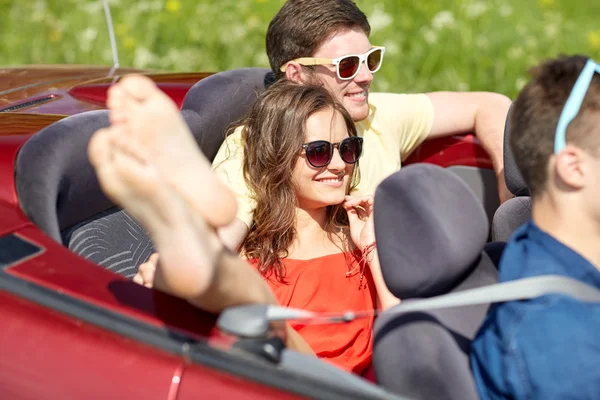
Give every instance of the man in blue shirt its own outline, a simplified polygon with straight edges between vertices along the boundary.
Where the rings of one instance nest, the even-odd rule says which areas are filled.
[[[551,60],[532,70],[533,78],[514,101],[510,119],[510,143],[517,164],[530,189],[532,197],[532,219],[515,233],[507,245],[500,266],[500,280],[504,281],[549,274],[568,276],[600,289],[600,66],[582,55]],[[563,295],[546,295],[532,300],[503,303],[493,306],[472,346],[471,364],[481,399],[567,399],[600,399],[600,304],[582,303]]]

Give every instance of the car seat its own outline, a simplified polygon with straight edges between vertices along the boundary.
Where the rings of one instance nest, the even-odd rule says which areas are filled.
[[[208,159],[212,161],[217,153],[229,129],[242,119],[252,103],[265,88],[275,80],[274,76],[267,68],[244,68],[221,72],[202,79],[191,88],[184,99],[181,113],[197,140],[200,147]]]
[[[481,203],[462,180],[451,172],[437,166],[428,164],[414,164],[406,167],[384,180],[377,189],[375,196],[374,218],[379,257],[385,282],[391,292],[405,302],[497,283],[497,268],[484,249],[488,236],[489,222]],[[416,399],[455,399],[466,400],[478,398],[469,366],[468,357],[470,344],[486,315],[489,305],[485,304],[458,308],[398,314],[382,313],[375,323],[373,363],[377,380],[384,388],[403,396]]]
[[[81,256],[114,272],[130,277],[134,275],[140,262],[145,261],[154,250],[150,240],[143,229],[125,212],[117,207],[105,196],[100,187],[93,168],[87,157],[87,147],[92,134],[97,130],[109,125],[108,110],[97,110],[70,116],[51,124],[34,135],[23,145],[18,154],[15,165],[15,177],[17,194],[20,207],[33,223],[49,236]]]
[[[510,114],[509,110],[505,126],[504,135],[504,172],[506,185],[510,191],[515,197],[502,204],[496,211],[493,218],[492,227],[492,240],[506,242],[517,228],[529,220],[531,216],[531,199],[529,189],[522,176],[517,166],[509,143],[510,133],[510,127],[509,122]]]
[[[109,125],[108,110],[97,110],[70,116],[52,124],[31,137],[20,150],[15,165],[17,194],[21,209],[41,230],[79,255],[122,275],[131,277],[135,274],[140,263],[146,260],[154,250],[152,243],[142,227],[124,211],[117,207],[103,194],[87,155],[87,147],[92,134],[97,130]],[[270,71],[263,68],[247,68],[214,74],[196,83],[184,98],[182,113],[201,149],[208,159],[212,160],[223,140],[229,126],[244,115],[252,102],[270,81]]]

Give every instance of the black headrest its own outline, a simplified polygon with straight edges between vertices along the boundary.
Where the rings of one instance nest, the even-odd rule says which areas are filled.
[[[265,68],[244,68],[217,73],[201,80],[190,89],[185,98],[182,107],[182,114],[203,152],[210,161],[214,158],[225,137],[227,130],[244,116],[252,103],[264,89],[274,81],[274,76],[270,70]]]
[[[95,131],[109,125],[108,110],[97,110],[83,113],[67,117],[52,124],[31,137],[22,147],[17,156],[15,167],[16,189],[21,209],[37,226],[56,241],[61,242],[61,231],[113,206],[112,202],[108,200],[101,190],[93,168],[88,159],[87,149],[90,138]]]
[[[375,194],[374,217],[378,253],[385,282],[392,293],[399,298],[429,297],[445,293],[462,282],[472,270],[480,258],[488,237],[489,223],[483,206],[466,184],[452,172],[431,164],[416,164],[404,167],[398,172],[385,179],[378,187]]]
[[[512,105],[508,113],[505,126],[504,135],[504,143],[503,147],[504,151],[504,174],[507,187],[514,196],[529,196],[530,194],[529,189],[522,176],[515,162],[513,153],[510,147],[509,141],[510,135],[510,127],[509,120],[512,108]]]

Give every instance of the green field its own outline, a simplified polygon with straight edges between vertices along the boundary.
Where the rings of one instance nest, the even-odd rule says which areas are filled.
[[[358,0],[358,4],[368,16],[373,29],[371,43],[387,47],[386,60],[374,83],[374,89],[399,92],[416,92],[436,90],[494,90],[513,97],[527,78],[527,69],[542,60],[563,53],[583,53],[600,60],[600,2],[587,0]],[[117,38],[121,65],[172,71],[217,71],[247,66],[268,66],[264,48],[264,37],[269,21],[284,1],[280,0],[110,0]],[[0,65],[48,63],[111,64],[111,53],[105,19],[101,0],[0,0]]]

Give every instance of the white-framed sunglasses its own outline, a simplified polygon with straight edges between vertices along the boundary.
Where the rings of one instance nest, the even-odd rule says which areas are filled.
[[[306,66],[323,65],[335,65],[337,77],[341,80],[351,80],[357,75],[363,62],[364,62],[371,73],[374,73],[380,69],[385,51],[385,47],[379,46],[373,48],[361,55],[346,55],[334,59],[326,58],[321,58],[303,57],[292,60],[290,60]],[[288,62],[279,68],[282,72],[286,71]]]

